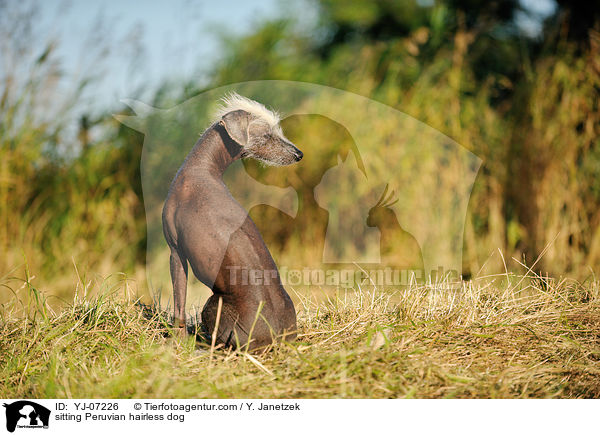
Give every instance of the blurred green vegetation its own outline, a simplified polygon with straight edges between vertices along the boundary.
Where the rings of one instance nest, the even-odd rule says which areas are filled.
[[[193,82],[166,85],[157,91],[151,105],[169,108],[206,89],[247,80],[281,79],[316,83],[351,91],[394,107],[439,130],[484,159],[470,202],[464,241],[463,269],[467,276],[479,273],[484,268],[491,273],[504,270],[504,260],[498,251],[550,274],[586,277],[600,266],[600,109],[597,97],[600,89],[600,10],[590,2],[558,2],[555,12],[545,20],[540,34],[527,36],[515,25],[515,17],[525,12],[517,0],[478,1],[468,0],[395,2],[382,0],[368,2],[313,0],[320,20],[310,30],[298,25],[292,16],[262,23],[248,36],[223,39],[223,59],[214,65],[209,86],[200,90]],[[145,261],[146,229],[139,166],[144,135],[116,122],[109,107],[103,115],[81,115],[77,143],[65,153],[66,124],[63,119],[46,119],[38,114],[44,107],[43,90],[51,86],[60,72],[56,65],[51,43],[16,85],[18,70],[6,72],[0,93],[0,277],[13,274],[25,262],[42,283],[71,284],[73,263],[102,274],[120,271],[135,273]],[[78,83],[62,115],[72,114],[80,91],[91,83]],[[508,269],[519,264],[506,260]]]

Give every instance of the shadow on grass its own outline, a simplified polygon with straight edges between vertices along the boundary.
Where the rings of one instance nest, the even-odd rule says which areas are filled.
[[[142,315],[147,321],[155,323],[157,328],[162,330],[161,336],[168,338],[176,336],[179,328],[175,328],[173,322],[173,316],[168,312],[155,303],[150,304],[146,304],[138,300],[134,305],[141,310]],[[195,337],[196,345],[203,347],[210,346],[211,334],[207,331],[198,314],[194,316],[187,316],[186,325],[186,331],[188,336]]]

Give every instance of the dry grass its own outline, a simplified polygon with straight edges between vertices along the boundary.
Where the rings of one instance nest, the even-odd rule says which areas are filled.
[[[408,288],[395,294],[376,291],[349,291],[319,302],[312,296],[296,295],[300,332],[298,342],[279,345],[260,356],[221,350],[210,353],[208,344],[170,339],[168,326],[160,312],[148,319],[148,310],[141,309],[130,296],[127,281],[101,283],[97,298],[84,295],[93,289],[81,286],[72,304],[55,313],[41,294],[27,283],[23,290],[31,295],[29,306],[4,306],[0,327],[0,397],[79,397],[114,398],[141,397],[185,398],[325,398],[344,397],[367,398],[459,398],[600,397],[600,298],[598,281],[585,286],[572,281],[544,282],[505,276],[465,283],[453,290],[442,284]]]

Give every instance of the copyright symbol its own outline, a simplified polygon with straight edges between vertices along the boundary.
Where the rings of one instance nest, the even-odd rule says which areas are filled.
[[[142,406],[140,403],[135,403],[134,405],[134,409],[137,410],[141,410]]]

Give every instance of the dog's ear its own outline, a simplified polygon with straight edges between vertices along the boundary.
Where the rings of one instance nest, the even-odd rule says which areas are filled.
[[[249,113],[243,110],[237,110],[228,113],[223,116],[219,122],[219,123],[226,131],[230,138],[243,147],[247,144],[248,140]]]

